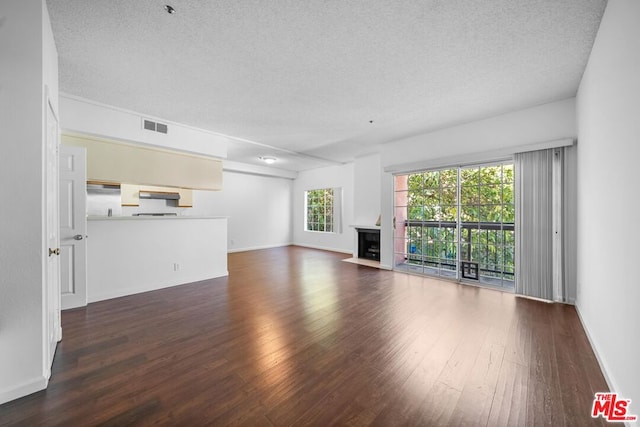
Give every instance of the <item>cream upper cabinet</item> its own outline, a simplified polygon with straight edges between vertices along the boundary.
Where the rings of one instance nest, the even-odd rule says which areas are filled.
[[[222,190],[222,162],[218,159],[166,150],[152,148],[85,137],[62,135],[62,142],[67,145],[86,147],[87,153],[87,180],[92,181],[112,183],[134,183],[139,185],[206,190]],[[185,195],[185,200],[191,197]]]

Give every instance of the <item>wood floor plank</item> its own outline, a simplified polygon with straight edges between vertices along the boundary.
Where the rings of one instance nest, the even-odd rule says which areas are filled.
[[[504,357],[504,346],[492,342],[488,336],[479,353],[474,365],[469,372],[464,383],[464,387],[450,420],[450,425],[487,425],[498,381],[499,373],[501,369]]]
[[[57,350],[48,389],[0,406],[0,426],[139,425],[231,425],[264,426],[311,425],[471,425],[502,426],[539,425],[598,425],[587,410],[595,392],[608,390],[574,307],[522,299],[506,293],[340,262],[348,255],[291,246],[228,255],[229,276],[101,302],[62,313],[63,339]]]
[[[488,420],[487,426],[505,427],[510,426],[525,426],[527,421],[529,367],[510,361],[504,358],[499,374]]]
[[[443,426],[448,424],[454,411],[461,393],[460,391],[438,381],[428,392],[421,405],[420,409],[410,422],[410,425],[421,426]]]
[[[529,366],[527,425],[542,425],[561,426],[565,425],[563,410],[563,404],[561,392],[558,362],[556,356],[552,330],[549,323],[548,313],[542,312],[542,307],[535,307],[535,311],[540,314],[541,321],[533,322],[531,348],[531,361]]]
[[[554,334],[554,341],[558,366],[563,366],[559,371],[559,384],[563,407],[564,425],[572,425],[574,420],[581,417],[580,415],[591,410],[594,392],[591,388],[588,380],[579,373],[583,370],[581,363],[581,359],[575,357],[576,346],[574,341],[571,336]],[[603,418],[592,419],[590,423],[586,423],[582,425],[603,425]]]

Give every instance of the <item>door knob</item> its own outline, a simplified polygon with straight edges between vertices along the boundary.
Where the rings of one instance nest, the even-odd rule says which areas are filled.
[[[59,248],[53,249],[49,248],[49,257],[55,254],[56,255],[60,255],[60,250]]]
[[[79,234],[78,234],[72,237],[74,238],[72,239],[77,240],[83,240],[83,235]]]

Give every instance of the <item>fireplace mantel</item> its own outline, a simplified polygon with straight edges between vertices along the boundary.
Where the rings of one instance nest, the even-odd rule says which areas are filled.
[[[350,225],[350,227],[354,228],[357,230],[361,229],[366,230],[380,230],[381,228],[380,226],[374,225],[362,225],[359,224],[355,225]]]

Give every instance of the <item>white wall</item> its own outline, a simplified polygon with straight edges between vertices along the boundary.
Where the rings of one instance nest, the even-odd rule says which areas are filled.
[[[636,0],[609,0],[577,97],[578,127],[578,292],[576,304],[586,329],[612,387],[625,398],[632,399],[631,409],[634,414],[640,414],[640,290],[638,273],[640,230],[635,224],[640,208],[637,193],[638,175],[637,170],[640,153],[640,27],[640,3]]]
[[[45,2],[42,2],[42,31],[43,49],[42,53],[43,57],[43,82],[46,86],[49,94],[50,99],[54,101],[53,104],[60,121],[59,102],[58,62],[58,54],[51,26],[47,7]],[[43,133],[44,136],[44,128]]]
[[[358,158],[354,162],[354,223],[358,225],[374,225],[380,214],[381,204],[381,175],[382,169],[381,162],[381,158],[379,154]]]
[[[354,163],[322,168],[299,172],[298,178],[293,182],[293,242],[297,245],[348,253],[353,253],[353,228],[348,226],[354,224]],[[305,206],[304,194],[307,190],[342,187],[342,231],[334,233],[312,232],[304,230]]]
[[[517,152],[519,147],[567,138],[576,138],[575,100],[574,98],[521,110],[420,135],[389,143],[383,145],[381,160],[383,168],[392,168],[396,171],[410,171],[437,164],[439,159],[448,166],[455,165],[456,160],[463,161],[487,161]],[[391,267],[393,258],[392,247],[393,231],[392,227],[393,213],[393,179],[392,174],[383,172],[381,193],[382,209],[381,240],[381,265]]]
[[[0,333],[0,404],[44,388],[47,383],[44,355],[43,306],[45,279],[44,273],[46,238],[44,234],[44,175],[43,170],[45,85],[49,86],[52,103],[57,109],[57,56],[45,4],[43,0],[3,0],[0,4],[0,69],[0,126],[2,130],[0,180],[0,195],[4,201],[0,224]]]
[[[228,239],[227,244],[229,252],[257,249],[288,245],[292,242],[291,226],[292,216],[292,180],[283,178],[261,176],[257,175],[223,171],[223,191],[194,191],[193,208],[182,209],[182,215],[211,215],[228,217]]]

